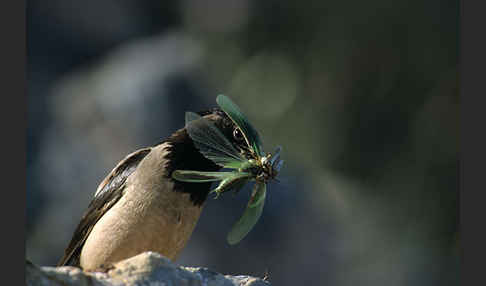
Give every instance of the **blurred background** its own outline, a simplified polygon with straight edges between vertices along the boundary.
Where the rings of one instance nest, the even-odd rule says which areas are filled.
[[[285,162],[280,182],[270,185],[263,216],[251,233],[237,246],[229,246],[225,240],[227,232],[242,213],[249,193],[208,200],[195,232],[177,263],[189,266],[202,266],[227,274],[248,274],[262,277],[266,272],[274,285],[459,285],[458,170],[458,26],[459,4],[450,0],[292,1],[288,0],[268,1],[231,0],[137,1],[133,0],[73,1],[54,0],[50,1],[27,1],[28,89],[26,255],[33,263],[55,266],[99,183],[124,156],[139,148],[157,143],[184,125],[184,112],[216,107],[215,97],[222,93],[232,97],[260,132],[267,151],[273,151],[276,145],[283,145]]]

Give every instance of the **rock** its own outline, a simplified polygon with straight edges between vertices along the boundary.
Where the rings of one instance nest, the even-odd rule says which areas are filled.
[[[80,268],[68,266],[58,267],[40,267],[35,265],[28,261],[26,263],[26,285],[31,286],[42,286],[46,285],[59,286],[73,285],[78,286],[109,286],[128,285],[132,286],[145,285],[157,285],[232,286],[261,286],[270,285],[269,282],[259,278],[241,275],[237,276],[225,275],[200,267],[190,267],[176,266],[169,260],[160,254],[153,252],[146,252],[116,263],[105,270],[105,272],[84,272]]]

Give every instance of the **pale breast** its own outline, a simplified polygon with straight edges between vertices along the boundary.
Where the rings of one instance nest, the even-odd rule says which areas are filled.
[[[145,251],[156,251],[172,260],[176,259],[178,255],[189,239],[201,213],[202,207],[194,205],[190,198],[190,194],[173,191],[173,182],[165,177],[165,150],[168,144],[162,144],[153,149],[141,162],[135,171],[127,179],[123,197],[96,223],[85,243],[81,252],[80,263],[84,269],[95,269],[104,264],[112,263],[138,254]]]

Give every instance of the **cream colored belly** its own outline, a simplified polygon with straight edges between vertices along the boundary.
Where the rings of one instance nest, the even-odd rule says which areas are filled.
[[[138,254],[145,251],[156,251],[172,260],[176,259],[178,255],[188,241],[199,218],[202,207],[194,206],[190,200],[189,194],[166,190],[172,185],[158,187],[154,190],[127,189],[125,194],[98,222],[92,230],[82,250],[80,257],[81,268],[88,270],[93,270],[104,264],[112,263]]]

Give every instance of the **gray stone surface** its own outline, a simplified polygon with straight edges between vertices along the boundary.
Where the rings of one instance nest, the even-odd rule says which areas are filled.
[[[118,262],[104,272],[84,272],[79,268],[67,266],[59,267],[40,267],[26,261],[26,285],[31,286],[48,286],[46,285],[61,286],[71,285],[82,286],[87,285],[91,286],[126,285],[131,285],[135,286],[148,285],[152,286],[161,285],[227,286],[261,286],[270,285],[270,283],[260,278],[242,275],[235,276],[225,275],[200,267],[184,267],[175,265],[162,255],[152,252],[146,252],[134,257]]]

